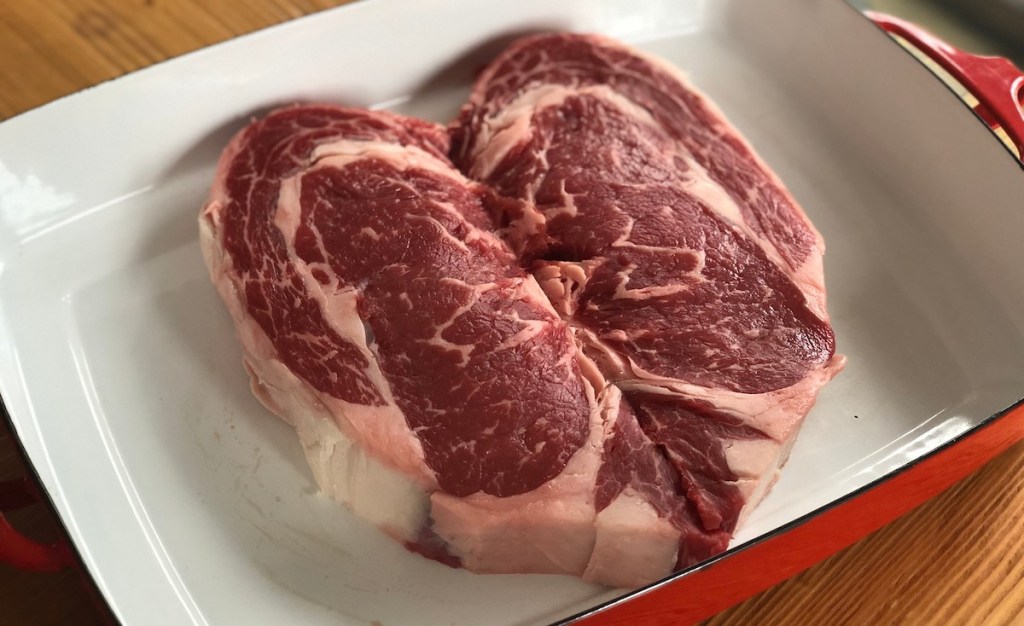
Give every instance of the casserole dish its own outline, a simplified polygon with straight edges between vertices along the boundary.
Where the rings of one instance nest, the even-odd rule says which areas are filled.
[[[583,616],[602,622],[701,618],[781,579],[888,521],[1022,436],[1024,382],[1024,280],[1018,246],[1024,176],[1014,157],[936,80],[860,14],[838,0],[692,2],[499,2],[372,0],[287,24],[174,60],[43,107],[0,125],[0,161],[4,178],[0,232],[0,389],[16,430],[84,562],[119,617],[126,623],[502,623],[542,623]],[[548,576],[477,576],[419,559],[318,495],[293,434],[250,397],[231,326],[204,274],[194,223],[221,147],[251,115],[292,100],[324,100],[383,107],[446,122],[463,99],[474,71],[515,34],[555,28],[604,32],[669,59],[714,100],[787,184],[826,238],[830,311],[848,368],[819,398],[779,484],[720,558],[633,594]]]

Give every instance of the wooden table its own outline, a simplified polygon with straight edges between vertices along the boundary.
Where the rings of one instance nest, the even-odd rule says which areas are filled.
[[[1024,624],[1024,445],[1017,445],[981,470],[931,502],[804,573],[707,621],[715,626],[758,624]],[[326,0],[62,0],[56,1],[4,0],[0,13],[0,121],[70,93],[145,66],[250,31],[345,2]],[[20,573],[0,566],[0,624],[90,624],[100,620],[77,576],[68,572],[53,575]],[[0,426],[0,481],[18,470],[10,442]],[[42,507],[17,520],[33,526],[52,524]]]

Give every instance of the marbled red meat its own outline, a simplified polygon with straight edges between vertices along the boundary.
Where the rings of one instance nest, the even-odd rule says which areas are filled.
[[[468,103],[453,126],[452,159],[470,177],[488,185],[509,201],[497,218],[505,238],[525,260],[606,380],[624,390],[631,411],[623,411],[605,447],[605,467],[598,474],[598,502],[629,485],[682,533],[678,565],[689,565],[722,548],[722,542],[769,488],[819,390],[842,366],[825,309],[822,262],[823,241],[796,202],[719,112],[666,65],[609,40],[595,36],[558,34],[524,38],[512,44],[478,77]],[[669,510],[653,492],[665,493],[664,463],[672,467],[677,493],[688,505]],[[614,454],[621,445],[633,451],[626,460]],[[634,475],[623,482],[623,463]]]
[[[606,585],[637,586],[723,551],[737,525],[770,487],[819,388],[841,368],[825,309],[820,237],[788,193],[712,106],[662,64],[603,38],[551,34],[517,41],[483,72],[450,135],[438,125],[388,113],[313,104],[283,108],[243,128],[222,155],[213,189],[200,218],[202,245],[210,273],[236,324],[255,395],[296,428],[316,477],[325,491],[423,555],[479,572],[571,573]]]

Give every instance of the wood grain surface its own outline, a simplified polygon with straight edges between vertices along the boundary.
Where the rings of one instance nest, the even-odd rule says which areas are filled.
[[[707,625],[874,624],[1024,624],[1024,445],[1017,445],[981,470],[931,502],[809,570],[707,621]],[[4,0],[0,4],[0,119],[4,119],[68,94],[149,65],[260,28],[343,3],[329,0],[60,0],[56,1]],[[0,567],[0,624],[99,624],[99,617],[75,573],[27,574]],[[34,533],[56,533],[44,507],[36,507],[13,520]],[[0,481],[20,471],[9,441],[0,426]]]

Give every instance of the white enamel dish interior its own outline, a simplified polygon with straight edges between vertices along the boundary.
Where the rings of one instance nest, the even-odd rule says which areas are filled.
[[[1024,229],[1024,172],[966,108],[906,54],[840,0],[719,1],[637,0],[568,1],[374,0],[298,21],[175,60],[65,99],[0,124],[0,388],[19,435],[92,574],[121,619],[129,624],[545,623],[624,593],[553,575],[480,576],[421,559],[319,495],[291,429],[263,409],[250,393],[229,317],[207,279],[197,243],[196,221],[220,148],[251,115],[300,99],[386,107],[446,122],[466,95],[472,72],[513,35],[547,28],[602,31],[662,55],[682,68],[722,108],[787,184],[825,236],[830,311],[848,368],[820,394],[782,479],[733,543],[738,546],[878,479],[968,430],[1024,395],[1024,260],[1018,240]]]

